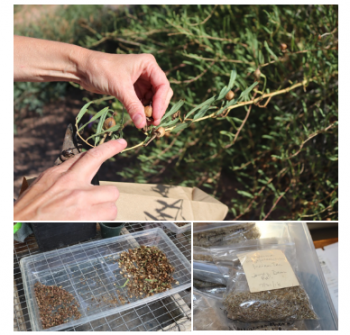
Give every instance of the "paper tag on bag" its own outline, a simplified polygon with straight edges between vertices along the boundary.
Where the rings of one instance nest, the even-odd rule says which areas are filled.
[[[241,263],[247,279],[250,291],[252,293],[295,286],[299,286],[299,283],[290,264],[285,255],[281,250],[259,250],[261,251],[256,251],[237,255]]]

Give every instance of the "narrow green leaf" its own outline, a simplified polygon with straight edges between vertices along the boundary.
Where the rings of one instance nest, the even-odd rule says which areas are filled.
[[[181,100],[179,101],[173,105],[171,109],[166,113],[165,114],[162,119],[163,120],[164,120],[175,113],[176,112],[181,108],[184,103],[184,100]]]
[[[227,131],[220,131],[220,134],[226,136],[227,136],[231,139],[230,140],[234,138],[234,134],[231,133]]]
[[[275,140],[275,138],[273,136],[269,135],[262,135],[262,138],[270,139],[271,140]]]
[[[106,107],[94,115],[87,123],[80,127],[78,131],[79,131],[89,124],[94,121],[100,117],[105,113],[108,112],[109,108],[108,106]]]
[[[224,86],[224,87],[220,92],[217,98],[217,100],[222,100],[226,95],[230,89],[226,86]]]
[[[267,51],[273,56],[275,60],[278,60],[278,58],[269,47],[266,41],[264,41],[264,45]]]
[[[107,115],[108,115],[108,108],[103,115],[101,117],[97,126],[97,128],[96,133],[100,133],[102,131],[103,125]],[[98,137],[95,137],[94,145],[96,146],[98,143],[100,139],[100,136],[96,136]]]
[[[254,82],[254,83],[242,92],[239,99],[237,100],[247,100],[248,98],[249,93],[258,85],[258,82]]]
[[[187,113],[186,118],[186,119],[190,116],[196,111],[204,106],[211,104],[214,100],[215,102],[216,96],[212,96],[214,97],[208,99],[204,102],[198,105],[189,112]]]
[[[179,121],[179,119],[177,118],[168,122],[162,123],[158,126],[157,127],[157,128],[162,127],[170,127],[178,123]]]
[[[242,191],[238,190],[237,193],[241,195],[246,197],[253,198],[253,195],[245,191]]]
[[[231,72],[230,79],[228,86],[229,89],[231,90],[233,87],[237,74],[235,67]]]
[[[190,124],[190,122],[186,122],[188,123],[181,123],[175,127],[172,131],[172,132],[177,131],[183,130],[183,129],[187,128]]]
[[[118,130],[122,127],[122,125],[118,124],[112,127],[107,130],[103,131],[99,133],[94,134],[87,138],[87,140],[88,140],[97,136],[99,136],[106,133],[114,132]]]
[[[208,105],[203,107],[202,107],[198,113],[196,114],[195,115],[193,118],[195,120],[203,116],[204,116],[205,113],[209,110],[210,106]]]
[[[89,102],[82,107],[78,114],[76,118],[76,123],[78,124],[83,116],[86,112],[88,108],[94,101],[91,101]]]

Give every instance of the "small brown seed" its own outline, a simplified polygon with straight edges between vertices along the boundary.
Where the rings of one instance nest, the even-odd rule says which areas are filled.
[[[106,130],[116,125],[116,122],[113,117],[110,117],[108,118],[104,121],[103,128]]]
[[[281,51],[283,51],[287,50],[288,47],[287,44],[283,43],[281,43],[280,46]]]
[[[226,97],[225,95],[226,100],[230,101],[234,98],[235,94],[231,89],[226,95]]]
[[[144,108],[144,112],[147,118],[148,116],[149,118],[152,117],[153,111],[153,110],[152,106],[145,106]]]

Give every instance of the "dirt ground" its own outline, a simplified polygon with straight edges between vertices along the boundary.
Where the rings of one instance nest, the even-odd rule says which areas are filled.
[[[24,176],[29,177],[35,177],[47,169],[53,166],[54,162],[61,151],[62,144],[67,125],[74,122],[76,116],[82,106],[82,96],[79,92],[75,91],[68,95],[63,101],[58,101],[48,104],[43,107],[43,115],[41,116],[35,112],[27,112],[21,117],[19,121],[16,121],[17,133],[14,137],[14,199],[18,197],[22,182]],[[105,180],[116,181],[122,181],[115,172],[122,169],[123,164],[120,160],[118,163],[108,162],[104,163],[100,171],[101,175],[103,175]]]

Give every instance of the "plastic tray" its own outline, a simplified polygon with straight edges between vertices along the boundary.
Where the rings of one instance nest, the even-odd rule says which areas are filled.
[[[46,329],[46,331],[56,331],[112,315],[174,294],[190,287],[191,283],[191,265],[161,228],[156,228],[149,230],[120,236],[98,241],[91,242],[24,258],[20,261],[20,265],[23,278],[25,296],[27,301],[29,317],[33,331],[43,330],[40,320],[39,312],[34,293],[34,284],[38,281],[45,285],[55,285],[60,286],[72,294],[80,305],[79,310],[82,316],[79,320],[73,320],[61,325]],[[156,246],[165,253],[169,261],[175,268],[174,279],[178,281],[179,285],[174,284],[172,289],[147,298],[139,299],[128,297],[126,287],[120,288],[126,280],[120,273],[118,261],[120,253],[130,248],[136,248],[140,245]],[[117,295],[117,288],[126,299],[130,302],[122,305]],[[117,299],[119,303],[110,304],[111,299]]]
[[[191,222],[181,227],[177,226],[177,224],[172,222],[162,222],[163,225],[171,231],[177,234],[180,234],[185,232],[191,229],[192,224]]]
[[[297,261],[297,273],[298,277],[309,296],[313,307],[320,320],[321,330],[334,330],[338,329],[338,318],[329,294],[322,270],[320,266],[311,236],[306,223],[299,222],[289,223],[275,223],[261,222],[257,224],[262,233],[262,238],[283,237],[289,236],[291,240],[295,242]],[[211,279],[216,278],[214,282],[223,283],[226,278],[222,275],[217,266],[211,263],[203,263],[194,261],[193,264],[193,278]]]

